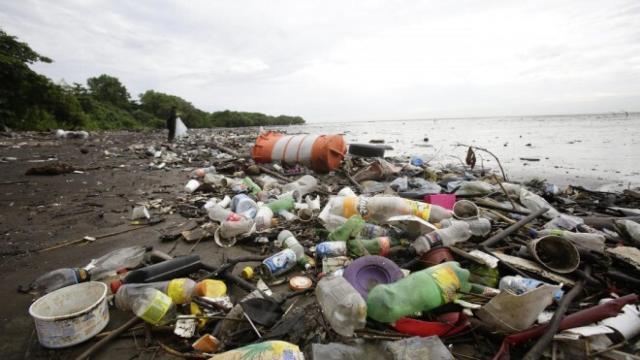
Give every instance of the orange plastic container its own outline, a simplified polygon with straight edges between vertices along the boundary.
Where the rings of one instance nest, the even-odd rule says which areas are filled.
[[[347,148],[342,135],[313,135],[309,134],[293,135],[286,135],[274,132],[267,132],[259,135],[252,150],[252,157],[258,163],[280,162],[288,165],[299,164],[304,165],[320,173],[324,173],[338,169],[346,153]]]

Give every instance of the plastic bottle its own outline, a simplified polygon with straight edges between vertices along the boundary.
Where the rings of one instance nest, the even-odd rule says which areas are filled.
[[[375,320],[386,323],[394,322],[402,317],[422,311],[428,311],[455,300],[459,289],[468,293],[471,287],[468,281],[469,271],[463,268],[456,262],[447,262],[413,273],[391,284],[379,284],[372,288],[367,299],[368,316]]]
[[[547,283],[535,279],[529,278],[524,278],[520,276],[506,276],[502,277],[499,283],[499,289],[504,291],[508,291],[517,295],[519,295],[534,289]],[[560,301],[565,292],[560,289],[555,292],[553,297],[556,301]]]
[[[536,236],[544,236],[551,235],[560,237],[569,241],[580,247],[598,252],[603,253],[605,249],[605,238],[603,235],[592,233],[575,233],[570,231],[557,229],[543,229],[543,230],[535,232]]]
[[[316,245],[316,259],[321,259],[342,256],[347,256],[347,247],[345,241],[326,241]]]
[[[366,220],[370,219],[379,223],[384,223],[390,217],[401,215],[414,215],[432,223],[436,223],[446,218],[452,217],[452,212],[439,206],[398,197],[385,196],[361,197],[348,196],[346,197],[335,197],[331,198],[319,216],[320,219],[324,221],[331,214],[349,218],[354,215],[360,215]]]
[[[97,259],[92,260],[90,264],[84,268],[89,272],[91,280],[98,281],[106,277],[113,275],[117,270],[135,268],[141,265],[145,254],[148,248],[143,246],[132,246],[115,250],[108,253]]]
[[[481,217],[476,219],[470,220],[464,220],[468,224],[469,226],[469,230],[473,236],[485,236],[490,233],[492,228],[490,220]],[[449,227],[458,222],[463,221],[463,220],[447,219],[445,219],[440,222],[441,227],[445,228]]]
[[[194,170],[190,173],[190,177],[193,178],[202,178],[206,176],[208,174],[216,174],[216,170],[215,166],[208,166],[210,167],[199,168]]]
[[[387,256],[391,247],[399,245],[401,241],[387,237],[379,237],[371,239],[351,239],[346,241],[348,256],[355,258],[367,255],[372,255]]]
[[[255,201],[245,194],[238,194],[232,198],[231,209],[232,211],[249,219],[253,219],[256,216],[258,207]]]
[[[258,208],[254,221],[255,221],[256,231],[260,231],[265,230],[277,225],[277,220],[273,218],[274,214],[270,207],[262,206]]]
[[[355,238],[359,236],[365,225],[365,221],[358,215],[353,215],[342,225],[330,233],[327,240],[334,241],[346,241],[351,238]]]
[[[168,260],[162,262],[129,272],[122,280],[122,283],[126,284],[135,283],[146,283],[172,279],[187,275],[200,269],[202,266],[199,255],[189,255]]]
[[[468,240],[472,236],[468,222],[460,221],[454,223],[450,226],[445,228],[439,229],[425,235],[418,237],[412,244],[412,246],[419,256],[425,253],[435,246],[448,246]]]
[[[322,278],[317,285],[315,292],[316,297],[324,315],[334,331],[343,336],[349,337],[353,336],[354,330],[364,328],[366,324],[367,309],[365,301],[362,297],[347,280],[340,276],[328,276]]]
[[[145,321],[153,325],[162,325],[172,322],[176,317],[176,309],[170,297],[159,290],[146,287],[148,288],[142,288],[138,294],[133,297],[131,308],[136,315]]]
[[[89,275],[86,270],[79,268],[62,268],[47,273],[39,277],[31,284],[31,288],[39,294],[46,294],[61,288],[89,280]]]
[[[242,183],[246,186],[250,194],[256,195],[263,190],[249,177],[245,177],[242,181]]]
[[[222,222],[226,220],[233,214],[234,214],[231,210],[223,208],[220,204],[213,204],[207,209],[209,218],[212,220],[219,222]]]
[[[314,191],[318,184],[318,182],[316,178],[310,175],[305,175],[297,180],[290,183],[286,184],[281,188],[284,193],[293,192],[295,191],[301,197],[302,197],[309,193]]]
[[[275,213],[277,213],[283,210],[287,210],[288,211],[294,209],[295,204],[295,200],[291,194],[288,194],[276,200],[266,204],[264,205],[268,207]]]
[[[277,241],[281,243],[283,247],[293,250],[296,256],[296,263],[303,268],[307,270],[312,267],[310,260],[306,255],[304,251],[304,248],[294,236],[291,232],[287,230],[282,230],[278,236]]]
[[[132,305],[135,298],[140,295],[142,289],[151,288],[158,290],[169,296],[174,304],[185,304],[190,302],[196,290],[196,282],[188,278],[179,278],[165,281],[149,283],[131,284],[127,284],[121,285],[116,282],[112,282],[111,291],[115,293],[114,302],[116,307],[121,310],[126,311],[132,309]]]

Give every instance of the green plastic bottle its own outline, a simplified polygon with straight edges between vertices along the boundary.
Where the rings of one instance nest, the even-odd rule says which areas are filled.
[[[334,241],[346,241],[351,238],[356,238],[360,233],[365,225],[365,221],[361,217],[357,215],[353,215],[342,225],[330,233],[327,240]]]
[[[387,256],[389,252],[390,248],[401,244],[401,241],[390,237],[379,237],[372,239],[353,239],[347,240],[347,248],[348,256],[355,258],[367,255],[372,255]]]
[[[458,291],[469,292],[471,287],[468,281],[469,271],[460,267],[459,262],[446,262],[441,264],[416,272],[392,284],[380,284],[376,286],[369,292],[367,300],[368,316],[377,321],[385,323],[393,323],[402,317],[422,311],[428,311],[455,300]]]
[[[242,181],[242,182],[247,188],[251,194],[255,196],[257,194],[263,190],[249,177],[245,177]]]
[[[265,206],[271,209],[276,214],[283,210],[289,211],[290,210],[294,209],[295,201],[292,195],[286,195],[281,198],[265,204]]]

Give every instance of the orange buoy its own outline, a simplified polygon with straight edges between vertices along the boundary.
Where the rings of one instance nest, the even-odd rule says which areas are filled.
[[[320,173],[324,173],[338,169],[346,153],[347,148],[342,135],[313,135],[309,134],[291,135],[286,135],[270,131],[259,135],[252,150],[252,157],[258,163],[280,162],[288,165],[299,164],[304,165]]]

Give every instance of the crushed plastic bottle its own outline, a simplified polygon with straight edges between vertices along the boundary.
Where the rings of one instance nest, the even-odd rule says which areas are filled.
[[[256,217],[258,206],[255,201],[245,194],[238,194],[232,198],[231,210],[238,214],[243,216],[248,219],[252,219]]]
[[[366,324],[367,308],[365,301],[362,297],[347,280],[340,276],[328,276],[321,279],[316,288],[315,292],[317,300],[325,317],[335,332],[343,336],[349,337],[353,336],[355,329],[360,329],[364,328]]]

